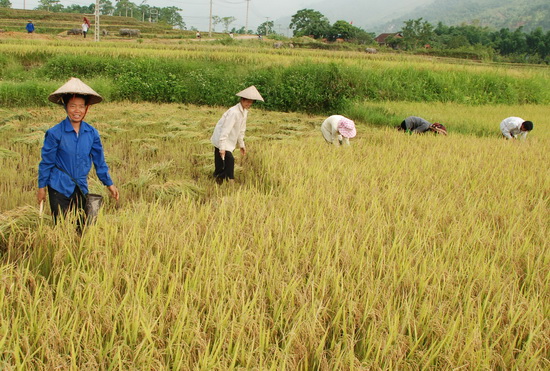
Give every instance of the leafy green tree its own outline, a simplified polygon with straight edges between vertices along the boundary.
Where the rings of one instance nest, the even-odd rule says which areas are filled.
[[[159,21],[181,29],[185,29],[185,24],[181,15],[179,12],[183,10],[174,6],[167,7],[160,8],[159,13]]]
[[[103,15],[113,15],[115,10],[115,8],[110,0],[101,0],[100,3],[100,14]]]
[[[131,6],[130,4],[133,4],[128,0],[117,0],[116,3],[114,13],[115,14],[119,16],[128,16],[128,11]]]
[[[404,43],[404,39],[396,34],[397,35],[390,36],[387,38],[386,39],[386,44],[393,49],[400,49],[403,47]]]
[[[254,32],[251,30],[246,31],[244,26],[240,27],[242,28],[237,29],[234,27],[233,27],[231,32],[235,34],[251,34]]]
[[[221,23],[222,20],[221,17],[217,16],[212,16],[212,31],[215,31],[215,28],[217,24]]]
[[[232,16],[228,16],[230,17],[222,17],[221,20],[222,25],[223,23],[224,28],[224,32],[229,32],[229,25],[235,21],[236,21],[236,18]]]
[[[513,32],[506,28],[501,29],[498,33],[495,34],[495,47],[501,55],[519,54],[527,52],[527,47],[525,35],[522,31],[522,27],[520,27]]]
[[[526,42],[527,48],[530,53],[534,53],[538,54],[541,58],[545,58],[549,53],[545,39],[545,35],[540,27],[530,33],[526,35]],[[550,46],[550,44],[547,45]]]
[[[317,39],[323,37],[327,36],[331,27],[328,18],[321,13],[312,9],[302,9],[292,16],[289,28],[293,30],[293,36],[306,36],[310,35]]]
[[[80,14],[93,13],[95,12],[95,4],[90,4],[89,6],[75,5],[77,4],[72,4],[62,10],[63,13],[76,13]]]
[[[11,2],[8,0],[0,0],[0,8],[11,8],[12,6]]]
[[[374,35],[370,34],[358,27],[354,26],[347,22],[342,20],[338,20],[331,27],[327,36],[329,40],[333,41],[339,38],[344,39],[345,41],[361,43],[365,44],[368,43],[372,43],[374,40]]]
[[[257,29],[257,33],[261,35],[267,35],[275,33],[274,28],[274,22],[272,21],[265,21],[267,22],[263,22]]]
[[[40,0],[38,6],[34,9],[39,10],[44,10],[54,12],[59,12],[63,9],[63,5],[62,4],[61,5],[59,0]]]
[[[402,30],[403,38],[403,43],[406,49],[415,49],[421,46],[431,43],[434,35],[433,26],[426,21],[422,22],[422,18],[417,18],[419,19],[405,21],[405,26]]]
[[[150,12],[151,6],[143,2],[137,7],[138,17],[139,15],[139,20],[144,21],[148,21],[149,19]]]
[[[327,38],[332,41],[338,38],[344,39],[344,40],[348,41],[356,36],[358,29],[352,25],[347,22],[342,20],[338,20],[333,24],[328,33]]]

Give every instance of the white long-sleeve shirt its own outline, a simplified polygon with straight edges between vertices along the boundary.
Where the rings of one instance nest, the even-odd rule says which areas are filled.
[[[527,131],[520,131],[521,126],[525,120],[521,118],[517,117],[508,117],[502,121],[500,125],[500,129],[503,135],[508,139],[517,138],[515,137],[521,136],[521,139],[524,139],[527,135]]]
[[[332,115],[325,120],[322,124],[321,127],[322,134],[326,141],[335,145],[340,145],[340,143],[350,145],[349,138],[343,137],[338,131],[338,125],[341,120],[346,117],[339,115]]]
[[[216,125],[211,139],[211,143],[220,150],[230,151],[231,152],[235,149],[237,144],[238,144],[240,148],[245,148],[244,137],[246,129],[246,123],[248,110],[244,109],[240,103],[237,104],[226,111]]]

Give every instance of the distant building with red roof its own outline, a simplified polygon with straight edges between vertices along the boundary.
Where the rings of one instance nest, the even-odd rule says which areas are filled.
[[[397,32],[399,33],[382,33],[375,38],[374,40],[381,46],[387,46],[387,41],[385,41],[389,38],[403,38],[403,36],[401,32]]]

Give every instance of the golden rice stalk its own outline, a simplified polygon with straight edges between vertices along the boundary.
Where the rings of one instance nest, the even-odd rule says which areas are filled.
[[[193,183],[184,181],[169,181],[162,184],[154,184],[149,187],[155,194],[159,199],[171,199],[183,196],[185,195],[193,198],[197,198],[201,196],[205,193],[205,190]]]
[[[20,154],[18,153],[5,148],[1,148],[0,146],[0,158],[19,158],[20,156]]]
[[[32,132],[34,133],[27,134],[23,136],[15,138],[11,141],[14,143],[20,143],[29,145],[33,145],[42,143],[44,137],[44,133],[42,132]]]
[[[123,184],[122,187],[132,187],[138,189],[144,188],[146,186],[154,179],[155,175],[149,172],[142,172],[139,177],[136,178],[130,181]]]
[[[0,132],[4,132],[11,131],[15,130],[15,126],[11,124],[5,124],[7,125],[0,126]]]
[[[174,163],[173,159],[168,161],[161,162],[155,164],[146,171],[149,171],[147,172],[156,176],[167,172],[173,168],[174,167]]]
[[[1,213],[0,214],[0,246],[8,240],[10,234],[20,232],[18,231],[34,228],[39,224],[40,219],[39,214],[39,210],[35,207],[29,205],[20,207]]]

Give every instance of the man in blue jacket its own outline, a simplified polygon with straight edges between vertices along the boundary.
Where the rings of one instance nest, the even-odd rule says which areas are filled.
[[[52,214],[55,222],[60,214],[65,215],[69,209],[79,210],[85,208],[85,197],[88,193],[87,177],[93,163],[98,177],[108,189],[112,197],[119,200],[119,193],[109,174],[109,169],[105,161],[103,147],[97,130],[87,123],[83,121],[90,105],[101,102],[102,97],[76,77],[72,79],[48,97],[50,101],[64,106],[68,116],[62,121],[46,132],[41,154],[42,159],[39,165],[38,174],[38,186],[37,199],[39,203],[44,202],[48,193]]]
[[[33,25],[32,20],[29,20],[26,26],[26,29],[28,33],[33,33],[35,29],[34,24]]]

